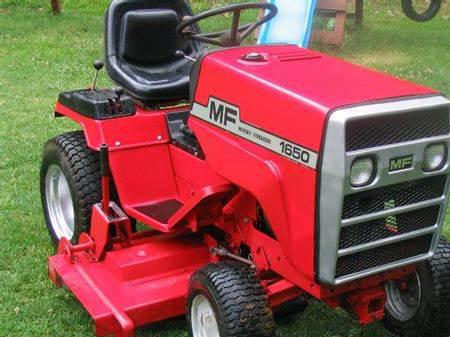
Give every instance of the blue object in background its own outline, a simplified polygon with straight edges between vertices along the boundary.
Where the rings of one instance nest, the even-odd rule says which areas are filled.
[[[286,43],[295,44],[305,48],[308,48],[316,5],[316,0],[268,0],[268,2],[277,6],[279,11],[277,16],[262,26],[258,40],[258,44],[281,43]]]

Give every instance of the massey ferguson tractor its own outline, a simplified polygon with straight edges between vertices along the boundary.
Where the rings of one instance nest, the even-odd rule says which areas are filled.
[[[450,101],[441,93],[316,52],[291,45],[241,45],[256,29],[276,15],[277,7],[263,2],[231,5],[194,16],[185,0],[114,0],[106,13],[104,65],[111,80],[119,86],[113,90],[95,88],[102,61],[95,62],[96,74],[91,88],[61,93],[55,109],[55,117],[67,117],[79,123],[82,130],[66,133],[49,141],[44,148],[40,184],[45,220],[58,253],[49,258],[49,275],[55,285],[68,287],[93,318],[97,336],[132,337],[136,327],[186,314],[190,337],[269,337],[275,334],[274,317],[302,311],[313,298],[335,308],[342,307],[364,325],[381,319],[389,331],[407,337],[447,337],[450,333],[450,246],[441,235],[447,205],[449,184]],[[198,25],[202,20],[228,13],[232,19],[230,30],[202,34]],[[252,9],[265,13],[253,23],[241,24],[241,12]],[[207,44],[222,47],[209,50]]]

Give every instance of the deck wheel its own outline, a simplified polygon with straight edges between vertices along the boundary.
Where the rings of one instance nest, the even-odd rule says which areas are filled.
[[[189,327],[190,337],[274,337],[275,329],[273,315],[268,303],[268,297],[255,273],[247,266],[237,262],[221,262],[216,264],[209,264],[202,268],[193,275],[190,281],[187,306],[187,318]]]

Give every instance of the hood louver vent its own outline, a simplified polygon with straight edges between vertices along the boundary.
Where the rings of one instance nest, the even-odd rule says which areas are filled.
[[[293,52],[289,52],[272,54],[272,56],[279,60],[281,62],[287,62],[294,61],[311,59],[320,58],[321,56],[320,54],[309,50],[304,49],[306,50],[301,50]]]

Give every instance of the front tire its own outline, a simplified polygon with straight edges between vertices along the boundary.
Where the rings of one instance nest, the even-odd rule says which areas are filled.
[[[99,154],[88,147],[82,131],[67,132],[50,140],[44,146],[40,177],[41,198],[46,224],[53,243],[56,246],[61,238],[65,237],[75,244],[77,243],[81,233],[89,230],[92,206],[101,200],[101,187],[99,169]]]
[[[248,266],[235,262],[222,262],[215,264],[210,264],[202,268],[193,275],[190,281],[187,310],[187,316],[190,337],[272,337],[275,333],[273,315],[268,303],[268,297],[255,273]]]
[[[448,337],[450,334],[450,246],[446,239],[441,239],[434,257],[430,260],[419,265],[415,273],[405,282],[400,282],[392,281],[386,284],[387,299],[384,322],[387,329],[398,335],[408,337]]]

